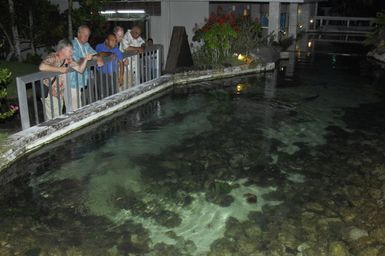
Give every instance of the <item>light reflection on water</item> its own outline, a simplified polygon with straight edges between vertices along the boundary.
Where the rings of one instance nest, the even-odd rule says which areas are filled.
[[[346,71],[337,68],[333,73],[329,68],[321,69],[329,57],[321,56],[318,63],[296,63],[297,69],[290,68],[268,74],[207,83],[189,88],[180,88],[135,110],[121,114],[115,119],[107,121],[29,156],[27,161],[20,162],[8,171],[19,170],[20,176],[2,187],[1,193],[0,252],[5,255],[19,252],[31,255],[63,253],[70,255],[194,255],[309,255],[324,255],[338,249],[355,253],[368,249],[363,245],[356,245],[357,236],[370,236],[374,244],[382,243],[378,231],[369,228],[377,218],[366,219],[366,215],[353,209],[368,206],[363,201],[378,202],[382,196],[379,183],[360,182],[367,175],[383,174],[385,166],[381,158],[384,146],[375,131],[385,125],[372,110],[384,108],[377,90],[360,74],[346,76]],[[355,189],[371,191],[370,196],[361,201],[352,190],[352,183]],[[357,119],[367,120],[371,127],[362,127],[352,117],[354,112]],[[383,208],[371,205],[370,209],[380,216]],[[364,145],[365,152],[357,150]]]

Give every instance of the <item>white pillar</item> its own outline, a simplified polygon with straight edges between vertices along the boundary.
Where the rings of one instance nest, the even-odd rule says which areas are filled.
[[[269,22],[268,31],[269,35],[272,34],[275,36],[274,39],[274,41],[278,41],[279,40],[280,20],[280,3],[278,2],[269,2]]]
[[[296,3],[291,3],[289,7],[289,26],[288,30],[289,36],[293,37],[293,39],[296,39],[297,34],[298,20],[298,4]]]
[[[170,42],[172,30],[171,19],[171,11],[170,13],[171,5],[170,0],[163,0],[165,1],[161,1],[161,13],[162,13],[160,21],[162,25],[161,27],[162,29],[162,38],[160,39],[160,43],[164,46],[163,49],[163,63],[166,63],[167,56],[168,54],[168,50]]]
[[[299,22],[302,26],[301,30],[305,31],[305,32],[309,30],[310,21],[311,17],[311,10],[312,4],[308,3],[309,4],[302,4],[301,7],[301,13],[300,22]]]

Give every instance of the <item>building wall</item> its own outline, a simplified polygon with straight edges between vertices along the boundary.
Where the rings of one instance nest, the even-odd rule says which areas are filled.
[[[194,34],[193,29],[195,24],[201,25],[204,23],[204,19],[209,17],[209,1],[201,1],[197,0],[193,1],[186,1],[166,0],[161,2],[161,12],[160,23],[157,25],[151,23],[152,29],[151,27],[152,34],[154,38],[158,37],[160,38],[160,42],[164,47],[164,60],[168,59],[167,58],[168,50],[170,44],[170,40],[172,35],[172,30],[174,26],[184,26],[190,43]],[[154,31],[158,29],[158,32]]]

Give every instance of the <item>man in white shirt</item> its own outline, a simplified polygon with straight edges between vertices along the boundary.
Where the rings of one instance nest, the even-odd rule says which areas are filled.
[[[124,36],[122,40],[120,45],[120,49],[122,52],[137,53],[143,53],[144,49],[145,42],[140,35],[141,35],[141,28],[137,26],[133,26],[132,29],[127,31]]]
[[[142,54],[144,51],[145,42],[140,35],[141,35],[141,28],[137,26],[133,26],[131,29],[126,32],[120,44],[120,51],[124,52],[136,54],[135,56],[129,58],[129,62],[132,66],[132,68],[129,64],[126,72],[129,72],[128,79],[125,78],[124,84],[128,83],[128,86],[133,86],[131,85],[135,84],[140,82],[135,80],[136,76],[140,71],[140,67],[138,67],[137,62],[142,56],[137,55],[140,54]]]

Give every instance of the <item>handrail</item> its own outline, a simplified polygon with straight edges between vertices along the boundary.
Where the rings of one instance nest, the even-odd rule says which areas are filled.
[[[356,20],[365,21],[370,20],[368,21],[373,21],[376,19],[372,17],[351,17],[335,16],[316,16],[313,18],[318,19],[322,19],[327,20],[325,19],[334,20]]]
[[[135,86],[147,81],[160,77],[162,64],[161,59],[162,46],[158,45],[154,45],[146,48],[143,54],[131,54],[125,53],[123,56],[127,65],[124,65],[124,77],[122,86],[118,86],[117,82],[119,78],[119,70],[115,60],[110,57],[103,57],[105,63],[105,69],[98,67],[96,61],[89,61],[84,72],[88,74],[87,82],[83,77],[84,84],[88,84],[84,89],[79,84],[79,74],[74,71],[65,74],[54,72],[37,72],[21,76],[16,78],[17,87],[22,130],[26,129],[32,126],[51,119],[61,115],[63,108],[65,104],[65,113],[70,112],[93,102],[115,94],[120,91],[125,90],[132,86]],[[58,82],[60,77],[65,81],[63,97],[56,97],[52,95],[53,86],[50,81],[54,76]],[[49,86],[49,94],[47,98],[40,98],[39,95],[44,95],[44,83]],[[70,73],[76,77],[75,81],[78,81],[75,88],[70,86]],[[61,94],[58,88],[57,93]],[[31,93],[27,93],[30,89]],[[43,113],[43,118],[40,117]],[[40,87],[39,91],[37,87]]]
[[[310,27],[309,32],[335,33],[345,33],[366,34],[371,32],[375,29],[376,19],[371,17],[351,17],[329,16],[317,16],[312,20],[312,24]]]

